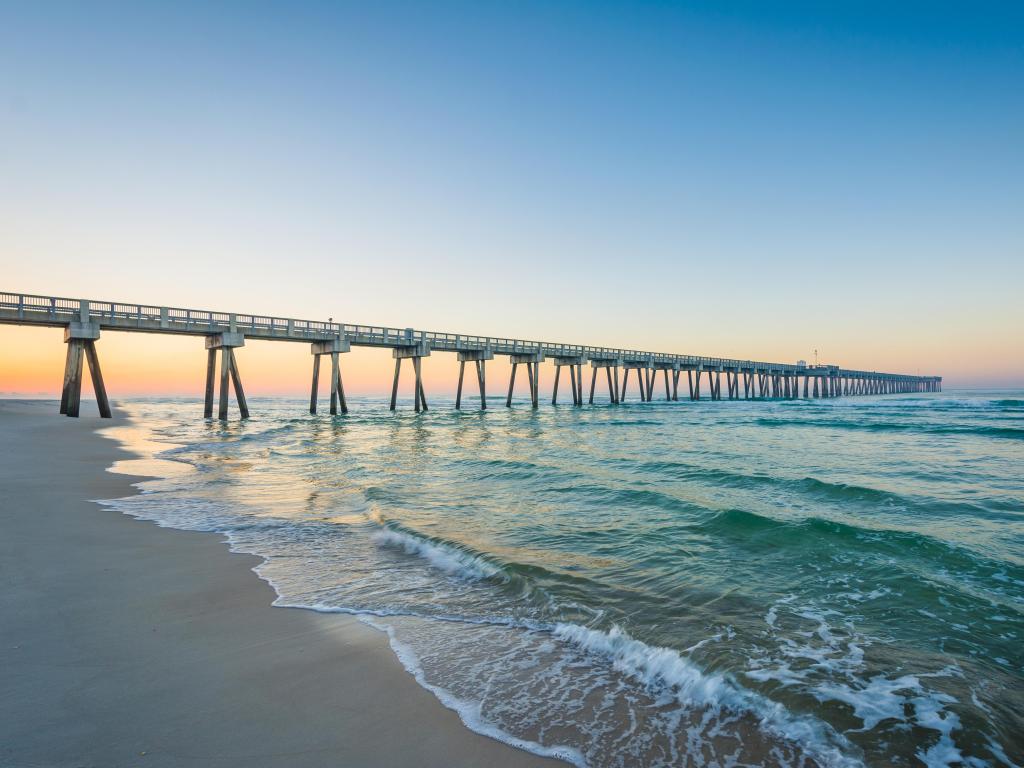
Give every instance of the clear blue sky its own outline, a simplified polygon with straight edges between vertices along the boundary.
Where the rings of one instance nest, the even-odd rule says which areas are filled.
[[[852,366],[943,373],[964,385],[1024,382],[1024,3],[489,3],[194,3],[3,4],[0,16],[0,288],[304,316],[766,359],[795,360],[820,347],[828,360]]]

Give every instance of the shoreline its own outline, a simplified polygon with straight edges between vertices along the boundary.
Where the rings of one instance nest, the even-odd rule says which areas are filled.
[[[5,490],[0,516],[0,564],[9,588],[0,597],[0,653],[0,763],[11,766],[150,765],[239,766],[452,766],[457,765],[554,766],[566,763],[532,754],[472,731],[406,671],[382,633],[347,615],[274,608],[275,590],[255,572],[263,558],[230,551],[223,536],[165,528],[138,520],[91,500],[132,496],[143,476],[107,471],[116,462],[141,458],[96,429],[127,423],[121,412],[112,421],[58,417],[54,401],[0,399],[0,422],[6,438],[0,451],[0,484]]]

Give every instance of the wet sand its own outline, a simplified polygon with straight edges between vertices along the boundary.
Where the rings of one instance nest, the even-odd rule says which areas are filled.
[[[537,757],[467,730],[456,715],[418,685],[393,656],[385,636],[349,617],[270,607],[276,594],[250,570],[260,561],[254,556],[230,553],[220,536],[165,529],[104,509],[88,500],[129,495],[136,478],[104,471],[115,461],[132,456],[94,430],[112,425],[95,417],[95,404],[85,403],[81,420],[58,416],[56,402],[0,400],[0,643],[0,766],[553,766],[565,764]]]

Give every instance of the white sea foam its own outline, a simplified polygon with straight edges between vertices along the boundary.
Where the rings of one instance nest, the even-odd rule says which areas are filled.
[[[821,764],[829,766],[860,766],[860,761],[847,754],[848,742],[828,725],[816,719],[794,715],[780,704],[738,685],[729,678],[719,673],[707,673],[673,649],[652,646],[633,638],[616,625],[606,632],[571,624],[557,624],[553,633],[555,637],[609,660],[614,669],[653,689],[666,688],[685,706],[699,705],[712,712],[725,708],[739,713],[748,712],[757,718],[762,728],[798,746]]]
[[[373,539],[380,547],[390,547],[402,549],[405,553],[421,557],[437,569],[463,578],[474,579],[490,578],[501,574],[501,569],[481,556],[468,553],[452,546],[428,540],[396,530],[386,528],[374,534]]]
[[[853,686],[842,683],[817,685],[811,690],[820,701],[833,700],[848,704],[863,724],[862,730],[870,731],[884,721],[911,722],[918,727],[939,732],[938,741],[917,751],[916,755],[927,768],[942,768],[962,761],[963,757],[951,734],[960,728],[960,720],[957,714],[947,709],[948,705],[957,703],[957,699],[945,693],[925,689],[916,675],[905,675],[891,680],[883,676],[875,676],[866,683]],[[913,710],[912,718],[907,715],[908,704]]]
[[[930,695],[917,697],[911,700],[915,711],[915,720],[919,726],[938,731],[941,735],[937,742],[926,749],[917,751],[916,756],[929,768],[944,768],[962,760],[961,752],[955,745],[951,733],[960,727],[959,717],[953,712],[944,711],[945,705],[957,701],[951,696],[933,691]]]
[[[1021,768],[1021,766],[1013,761],[1006,753],[1003,747],[990,738],[987,738],[987,746],[991,754],[1002,764],[1011,768]]]
[[[456,712],[462,721],[469,729],[515,747],[526,750],[540,756],[549,757],[566,761],[580,768],[586,768],[586,760],[578,750],[565,745],[546,746],[534,741],[518,738],[489,722],[481,716],[478,702],[461,699],[445,689],[429,682],[417,657],[410,647],[398,639],[392,627],[365,615],[359,618],[364,623],[386,633],[391,647],[404,668],[414,676],[419,685],[433,693],[443,705]]]
[[[846,703],[853,709],[855,716],[862,720],[863,726],[862,730],[871,730],[881,722],[888,719],[903,720],[903,706],[908,697],[899,695],[901,691],[920,691],[920,684],[917,678],[910,674],[896,679],[890,680],[882,676],[873,677],[866,685],[856,687],[843,683],[825,683],[814,686],[812,691],[819,700],[824,701],[829,699]]]

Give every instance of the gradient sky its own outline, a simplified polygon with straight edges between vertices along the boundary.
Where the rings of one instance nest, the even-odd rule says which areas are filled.
[[[1024,369],[1024,3],[597,3],[134,3],[0,4],[0,290],[184,306],[781,361],[820,358],[850,367],[945,375],[947,386],[1023,386]],[[200,340],[107,333],[99,344],[110,393],[200,391],[205,361]],[[0,392],[58,392],[64,352],[59,331],[1,327]],[[303,345],[250,343],[238,359],[251,393],[303,392],[310,356]],[[389,384],[388,354],[358,349],[344,361],[353,392],[383,391]],[[435,355],[426,364],[428,386],[450,388],[457,366],[452,355]]]

